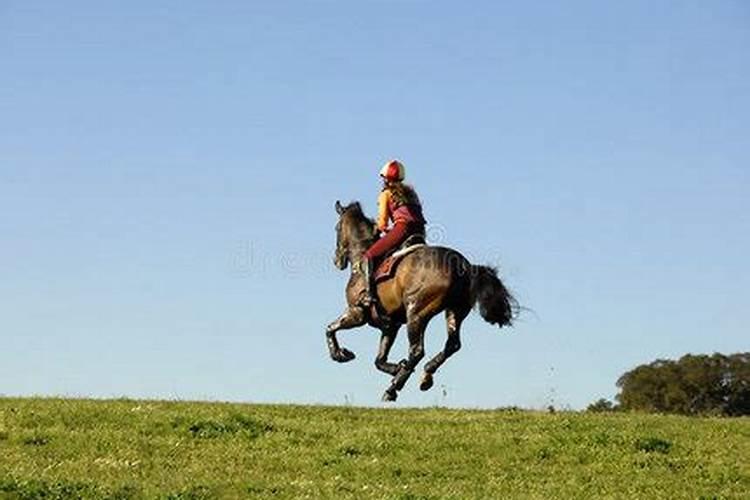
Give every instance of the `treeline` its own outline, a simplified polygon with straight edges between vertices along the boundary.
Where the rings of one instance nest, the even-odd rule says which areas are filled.
[[[623,374],[616,383],[620,391],[616,397],[617,405],[602,398],[589,406],[588,411],[603,411],[632,410],[690,415],[718,415],[733,416],[750,415],[750,353],[741,353],[726,355],[716,353],[712,355],[685,355],[676,361],[659,359],[649,364],[641,365]]]

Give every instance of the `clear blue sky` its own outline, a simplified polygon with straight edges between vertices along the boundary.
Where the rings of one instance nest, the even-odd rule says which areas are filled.
[[[347,275],[333,269],[335,199],[360,199],[373,214],[379,186],[377,170],[388,157],[402,157],[426,205],[432,236],[483,263],[499,264],[503,278],[530,312],[512,330],[500,332],[473,316],[464,328],[464,349],[439,371],[433,393],[421,394],[412,380],[398,404],[475,406],[582,407],[600,396],[613,397],[617,376],[640,363],[687,353],[736,352],[750,349],[748,321],[750,285],[750,7],[746,1],[516,2],[158,2],[0,1],[0,394],[13,395],[119,396],[276,402],[376,404],[389,380],[372,366],[378,333],[367,328],[341,334],[340,340],[360,356],[353,364],[338,365],[327,359],[323,326],[340,312]],[[444,324],[436,319],[428,337],[428,356],[443,346]],[[393,352],[400,358],[406,350],[403,338]]]

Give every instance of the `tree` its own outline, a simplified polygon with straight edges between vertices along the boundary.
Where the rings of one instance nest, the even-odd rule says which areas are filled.
[[[704,355],[686,355],[676,361],[660,359],[646,365],[641,365],[621,376],[617,383],[621,391],[616,398],[623,410],[635,410],[693,415],[701,414],[750,415],[750,353],[740,353],[727,356],[715,352],[712,356]]]
[[[604,398],[600,398],[600,399],[593,403],[588,406],[587,411],[592,412],[613,412],[616,408],[612,402]]]

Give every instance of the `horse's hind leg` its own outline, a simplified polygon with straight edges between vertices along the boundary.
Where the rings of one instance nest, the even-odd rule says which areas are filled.
[[[460,333],[461,323],[466,316],[462,317],[452,310],[446,310],[447,335],[448,336],[443,350],[431,359],[425,366],[424,373],[419,387],[423,392],[428,390],[434,385],[433,375],[444,362],[461,348]]]

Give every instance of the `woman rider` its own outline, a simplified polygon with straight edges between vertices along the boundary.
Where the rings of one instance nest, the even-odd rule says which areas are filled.
[[[377,220],[377,230],[386,233],[365,252],[365,278],[367,285],[363,305],[368,308],[376,298],[376,293],[373,278],[375,260],[383,256],[403,243],[406,239],[415,234],[425,234],[425,223],[419,198],[413,187],[404,184],[405,174],[405,167],[400,161],[395,159],[386,163],[380,173],[384,184],[378,200],[379,214]],[[388,229],[388,221],[393,221],[392,228]]]

